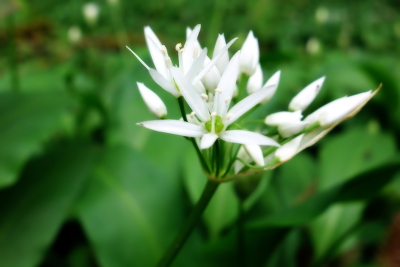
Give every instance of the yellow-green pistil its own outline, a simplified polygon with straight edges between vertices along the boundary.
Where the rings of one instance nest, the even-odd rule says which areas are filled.
[[[222,123],[222,119],[219,115],[215,116],[215,122],[214,120],[215,125],[214,129],[216,134],[222,131],[224,127],[224,124]],[[211,132],[212,130],[212,120],[210,120],[205,123],[205,127],[208,132]]]

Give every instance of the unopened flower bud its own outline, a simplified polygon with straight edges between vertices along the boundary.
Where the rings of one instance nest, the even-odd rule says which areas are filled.
[[[258,41],[254,36],[253,32],[251,30],[242,46],[241,52],[240,63],[240,69],[241,73],[245,73],[249,76],[253,75],[256,70],[257,65],[259,62],[259,48]]]
[[[315,98],[319,92],[325,79],[325,77],[323,77],[313,82],[307,86],[294,97],[291,101],[289,105],[289,110],[294,111],[300,110],[303,111],[308,107]]]
[[[222,74],[224,71],[229,62],[229,55],[227,51],[220,56],[220,57],[216,63],[216,67],[218,68],[220,74]],[[224,34],[220,34],[217,39],[214,49],[213,54],[213,58],[215,58],[222,49],[226,46],[226,42],[224,36]]]
[[[254,161],[257,165],[261,166],[265,165],[264,162],[264,158],[262,150],[260,146],[258,145],[243,145],[246,151]]]
[[[167,110],[165,105],[158,95],[148,88],[142,83],[137,83],[139,91],[147,107],[152,114],[156,117],[162,119],[166,118],[167,114]]]
[[[248,81],[247,86],[247,90],[248,94],[251,94],[261,89],[263,80],[263,75],[262,70],[260,64],[257,64],[256,70],[255,71],[253,75],[251,75]]]
[[[279,112],[271,114],[270,115],[266,117],[265,122],[268,125],[273,126],[277,126],[284,123],[300,121],[303,116],[302,117],[301,111],[292,112],[282,111],[284,112]]]
[[[263,104],[269,101],[275,93],[279,84],[280,76],[281,71],[278,71],[272,75],[264,85],[263,88],[271,86],[275,86],[274,90],[272,91],[270,95],[261,101],[262,105]]]
[[[208,91],[212,91],[217,87],[220,80],[221,76],[216,66],[213,66],[204,77],[202,80],[205,87]],[[206,65],[211,61],[207,56],[204,62],[204,65]]]
[[[304,135],[305,134],[302,134],[285,144],[278,148],[275,153],[275,158],[279,159],[280,162],[284,162],[289,160],[290,159],[295,155],[296,155],[302,139]]]
[[[304,121],[292,121],[294,122],[289,122],[283,123],[278,126],[278,131],[281,136],[285,138],[286,138],[290,137],[299,133],[305,129],[309,123]]]

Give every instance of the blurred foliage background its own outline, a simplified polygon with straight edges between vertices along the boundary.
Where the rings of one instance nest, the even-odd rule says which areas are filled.
[[[200,43],[212,49],[218,33],[225,33],[226,39],[240,38],[229,51],[239,50],[249,30],[253,30],[260,43],[261,61],[265,78],[282,69],[281,81],[276,95],[264,108],[265,113],[285,110],[290,98],[306,85],[325,74],[327,79],[310,111],[333,99],[377,88],[381,82],[384,88],[356,117],[344,123],[328,136],[278,169],[241,182],[245,184],[255,181],[258,186],[245,203],[245,250],[238,250],[237,241],[238,202],[233,183],[222,184],[203,217],[202,221],[172,266],[353,266],[398,266],[400,257],[400,225],[394,219],[400,208],[400,182],[398,158],[398,142],[400,134],[400,3],[394,0],[330,1],[291,0],[287,1],[265,0],[194,0],[148,1],[100,0],[95,2],[99,9],[98,20],[88,23],[82,13],[86,1],[1,0],[0,8],[0,267],[61,266],[87,267],[153,266],[176,234],[199,196],[206,181],[192,148],[184,138],[150,131],[136,126],[136,122],[152,119],[137,90],[136,81],[143,82],[161,96],[167,105],[170,117],[179,118],[176,100],[153,82],[145,69],[124,46],[129,45],[147,62],[151,61],[143,36],[143,27],[149,24],[171,52],[176,43],[184,42],[186,28],[201,24]]]

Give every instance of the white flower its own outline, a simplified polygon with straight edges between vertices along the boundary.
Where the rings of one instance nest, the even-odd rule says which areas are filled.
[[[85,18],[88,23],[88,24],[93,25],[97,22],[99,12],[99,8],[97,4],[91,2],[86,4],[83,7],[83,13]]]
[[[178,53],[179,63],[179,69],[184,77],[193,85],[195,85],[198,90],[205,86],[200,85],[202,84],[196,85],[201,82],[201,80],[216,63],[223,54],[224,54],[237,38],[232,40],[207,64],[203,67],[204,62],[207,54],[207,49],[205,48],[199,52],[199,45],[197,39],[201,26],[197,25],[191,32],[186,41],[183,47],[180,43],[175,46]],[[161,43],[150,27],[145,27],[144,31],[145,31],[146,42],[155,67],[155,69],[151,68],[133,51],[128,47],[126,47],[130,50],[149,72],[154,81],[161,87],[176,97],[181,96],[181,92],[176,87],[171,74],[172,63],[165,46],[161,44]]]
[[[253,33],[251,30],[242,46],[242,53],[240,61],[240,69],[241,73],[245,73],[249,76],[253,75],[259,62],[259,47],[257,38],[255,38]]]
[[[81,40],[82,36],[82,34],[81,29],[77,26],[71,26],[68,30],[68,37],[71,43],[77,43]]]
[[[200,144],[200,149],[205,149],[211,147],[218,138],[228,142],[250,145],[280,146],[277,142],[272,139],[258,133],[244,130],[226,130],[228,126],[270,94],[273,87],[264,88],[250,95],[229,109],[230,104],[233,93],[236,87],[236,82],[239,71],[239,66],[240,50],[232,58],[225,70],[218,84],[218,89],[215,89],[215,93],[213,97],[213,104],[210,109],[206,102],[208,98],[204,97],[197,92],[193,85],[189,82],[178,68],[174,67],[171,68],[171,73],[181,92],[187,103],[192,110],[192,117],[196,123],[172,120],[150,121],[139,123],[138,125],[157,131],[190,137],[201,137]]]
[[[301,111],[291,112],[285,111],[281,111],[283,112],[278,112],[271,114],[270,115],[266,117],[265,122],[267,125],[274,126],[279,126],[280,124],[294,122],[300,121],[303,116],[302,117]]]
[[[302,134],[285,144],[278,148],[275,152],[275,157],[279,159],[279,162],[283,162],[287,161],[293,157],[295,155],[296,155],[302,139],[303,139],[304,135],[305,134]]]
[[[264,161],[263,151],[259,145],[243,145],[246,151],[254,161],[257,165],[262,166],[265,164]]]
[[[308,116],[305,120],[313,123],[317,120],[322,127],[327,127],[335,124],[341,121],[350,114],[365,104],[371,97],[373,91],[369,91],[362,93],[358,94],[348,97],[344,97],[331,102],[316,111]]]
[[[291,101],[289,105],[289,110],[294,111],[300,110],[303,111],[308,107],[315,98],[319,92],[325,79],[325,77],[323,77],[313,82],[307,86],[296,95]]]
[[[225,52],[221,55],[219,59],[216,63],[216,64],[217,69],[218,67],[219,73],[223,73],[225,69],[229,62],[229,55],[226,49]],[[219,52],[223,50],[226,45],[224,34],[219,34],[214,49],[213,54],[213,58],[215,58],[219,53]]]
[[[290,137],[299,133],[305,129],[309,123],[307,122],[298,120],[298,121],[287,122],[279,124],[278,129],[279,134],[283,137],[286,138]]]
[[[166,118],[167,114],[167,110],[165,105],[158,95],[156,94],[142,83],[137,83],[139,91],[146,105],[151,113],[156,117],[161,119]]]

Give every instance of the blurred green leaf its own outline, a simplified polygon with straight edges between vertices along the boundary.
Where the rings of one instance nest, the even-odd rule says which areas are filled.
[[[354,178],[347,182],[342,183],[336,186],[316,194],[300,204],[277,212],[254,221],[249,224],[253,227],[289,226],[302,225],[309,222],[328,208],[332,204],[338,202],[363,200],[371,197],[378,193],[382,188],[394,178],[395,174],[400,171],[400,159],[396,159],[386,163],[379,167],[362,173],[358,175]]]
[[[58,92],[51,93],[29,94],[24,94],[18,95],[10,93],[1,93],[0,96],[0,160],[0,188],[12,184],[17,178],[20,170],[26,160],[34,154],[39,152],[42,146],[42,142],[49,138],[59,127],[61,123],[62,117],[70,100],[64,93]]]
[[[396,149],[396,143],[394,137],[388,133],[382,133],[371,125],[370,129],[366,128],[354,128],[326,139],[322,144],[320,155],[320,161],[319,165],[320,171],[319,188],[326,189],[343,182],[368,169],[372,169],[391,159],[395,155]]]
[[[234,222],[234,221],[238,214],[238,200],[235,194],[232,181],[220,185],[205,211],[203,217],[209,230],[210,239],[214,239],[217,238],[223,228]],[[184,175],[183,175],[186,188],[191,199],[192,203],[196,203],[200,197],[203,190],[207,182],[207,178],[203,172],[194,149],[191,146],[187,151],[185,156]]]
[[[126,146],[119,145],[106,151],[97,168],[88,188],[78,206],[78,215],[86,233],[95,250],[96,256],[101,266],[105,267],[130,266],[154,266],[156,262],[177,233],[185,218],[182,212],[182,201],[179,187],[172,178],[148,161],[144,155]]]
[[[91,171],[98,151],[95,147],[82,143],[77,144],[66,144],[43,156],[28,163],[19,181],[15,185],[0,192],[0,266],[5,267],[23,267],[36,266],[56,235],[63,221],[71,210],[72,205]]]

